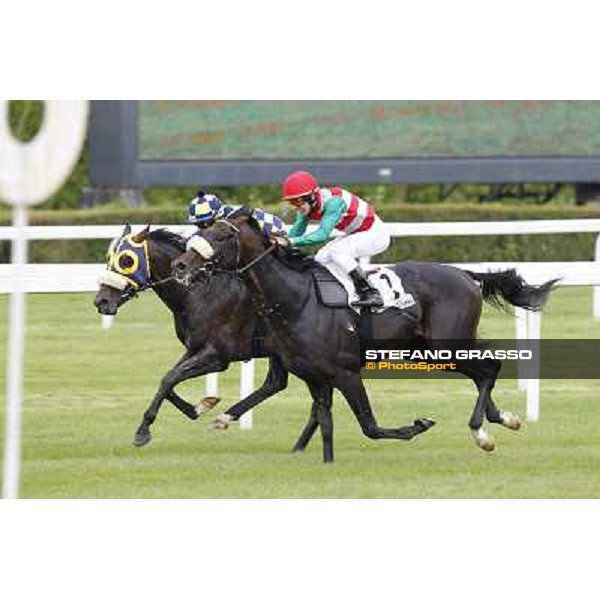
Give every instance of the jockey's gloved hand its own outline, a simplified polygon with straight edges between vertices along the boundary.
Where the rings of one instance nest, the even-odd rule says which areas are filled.
[[[301,257],[303,258],[307,258],[307,256],[300,248],[292,246],[290,246],[288,250],[288,254],[291,256]]]
[[[284,235],[274,234],[275,235],[271,235],[269,239],[270,239],[271,243],[279,245],[288,248],[290,248],[290,241],[288,237]]]

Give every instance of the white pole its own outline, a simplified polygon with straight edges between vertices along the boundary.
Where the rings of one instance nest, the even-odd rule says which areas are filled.
[[[4,474],[3,497],[7,499],[16,499],[19,494],[19,473],[21,442],[21,425],[23,394],[25,311],[25,300],[23,271],[27,260],[27,241],[24,234],[24,228],[27,223],[26,206],[16,204],[13,208],[13,225],[16,230],[17,234],[12,243],[12,261],[14,284],[10,305],[9,316],[9,333],[7,367],[7,388],[6,429],[4,461]]]
[[[27,220],[26,206],[38,204],[52,195],[68,177],[81,151],[87,126],[88,101],[63,101],[53,100],[45,102],[44,117],[40,130],[35,138],[26,143],[16,139],[12,133],[8,116],[9,110],[9,101],[1,100],[0,108],[0,198],[13,205],[13,227],[15,234],[12,245],[12,277],[14,282],[9,313],[9,336],[7,366],[7,398],[3,493],[4,498],[17,498],[19,491],[20,452],[21,440],[21,418],[23,398],[25,311],[25,296],[24,269],[27,262],[27,241],[25,235]]]
[[[600,319],[600,286],[593,286],[593,317],[596,319]],[[596,237],[595,250],[595,254],[594,258],[596,263],[596,265],[600,267],[600,234]]]
[[[206,396],[218,397],[218,373],[210,373],[206,375]]]
[[[540,365],[541,318],[541,312],[528,312],[529,330],[529,338],[534,354],[534,363],[533,367],[538,377],[527,380],[527,419],[530,421],[538,421],[540,414],[540,381],[539,377]]]
[[[529,336],[527,329],[527,314],[526,310],[520,307],[515,307],[514,311],[515,315],[516,334],[515,335],[517,342],[517,349],[520,349],[520,340],[527,340]],[[518,391],[525,391],[527,388],[527,381],[523,376],[523,369],[521,365],[518,361],[517,370]]]
[[[241,363],[240,392],[240,400],[251,394],[254,388],[254,360],[249,360],[251,361]],[[253,418],[252,411],[249,411],[242,415],[239,421],[240,429],[245,430],[253,429]]]
[[[102,315],[101,318],[101,325],[103,329],[108,329],[112,327],[114,319],[114,315]]]

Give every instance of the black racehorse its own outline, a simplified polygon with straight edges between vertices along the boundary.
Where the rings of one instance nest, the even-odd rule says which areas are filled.
[[[266,244],[248,208],[241,208],[203,233],[205,244],[188,251],[173,263],[176,279],[188,284],[197,277],[227,271],[241,278],[247,286],[256,305],[260,306],[279,355],[287,369],[305,381],[320,404],[326,404],[325,391],[331,387],[339,390],[345,397],[368,437],[375,438],[397,437],[376,429],[360,373],[361,364],[359,330],[359,317],[350,309],[329,308],[321,304],[313,283],[312,270],[319,267],[297,268],[286,250],[273,250],[279,246]],[[531,310],[541,310],[555,282],[550,281],[541,286],[529,286],[512,270],[490,274],[474,273],[434,263],[405,262],[394,265],[393,269],[416,300],[416,305],[403,311],[392,308],[370,317],[370,338],[394,342],[415,340],[432,350],[436,350],[442,340],[475,340],[482,307],[482,300],[519,306]],[[483,419],[514,429],[521,427],[518,415],[497,409],[490,395],[502,364],[498,360],[457,360],[457,370],[473,380],[478,390],[478,396],[468,423],[478,445],[487,451],[494,448],[494,439],[483,427]],[[316,427],[317,414],[307,428]],[[330,428],[332,424],[325,422],[320,427]],[[222,290],[214,290],[222,297]]]
[[[183,381],[209,373],[225,370],[231,362],[263,357],[269,357],[269,370],[263,385],[250,395],[234,405],[217,419],[217,428],[223,428],[262,401],[287,387],[288,373],[274,350],[273,337],[264,331],[261,335],[261,319],[246,287],[240,279],[228,273],[219,273],[204,279],[189,289],[171,278],[171,262],[185,251],[185,240],[174,233],[161,229],[150,232],[148,227],[134,236],[127,225],[120,238],[111,244],[106,271],[100,279],[101,285],[93,303],[101,314],[114,315],[123,304],[143,290],[152,288],[174,315],[176,335],[187,350],[174,367],[166,373],[135,434],[134,442],[135,446],[143,446],[151,440],[150,429],[165,398],[189,418],[194,419],[215,406],[217,398],[205,398],[197,407],[189,403],[174,392],[175,386]],[[330,420],[332,388],[328,388],[313,406],[309,421],[294,449],[303,451],[316,429],[317,421]],[[411,426],[390,430],[407,439],[425,429],[420,426]],[[325,462],[333,459],[332,441],[325,427],[323,451]]]

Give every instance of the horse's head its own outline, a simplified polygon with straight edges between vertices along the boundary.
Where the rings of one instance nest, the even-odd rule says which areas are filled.
[[[250,209],[242,208],[237,210],[226,218],[216,221],[214,225],[191,237],[187,245],[187,251],[172,262],[173,272],[176,280],[186,285],[190,285],[193,281],[199,277],[208,275],[216,271],[234,271],[242,269],[265,249],[265,241]]]
[[[114,315],[120,306],[139,292],[151,286],[150,261],[148,247],[149,226],[137,234],[131,234],[130,226],[126,225],[120,237],[113,240],[108,248],[106,270],[99,278],[99,290],[95,297],[94,304],[100,314]]]

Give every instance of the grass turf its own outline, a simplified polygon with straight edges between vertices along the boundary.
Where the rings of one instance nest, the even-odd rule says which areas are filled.
[[[412,441],[372,441],[364,438],[343,399],[336,392],[334,404],[336,462],[330,466],[321,463],[321,441],[317,435],[306,453],[297,456],[289,452],[308,415],[310,404],[305,387],[293,377],[288,389],[255,410],[253,431],[212,431],[212,415],[191,423],[166,402],[153,428],[154,442],[140,450],[131,445],[133,435],[162,375],[182,353],[173,333],[171,316],[155,296],[149,293],[123,307],[112,329],[103,331],[92,304],[93,294],[29,294],[21,494],[25,498],[438,498],[555,498],[600,496],[598,465],[600,461],[600,380],[543,380],[540,422],[528,423],[517,433],[492,425],[498,448],[489,455],[475,447],[466,425],[475,400],[475,389],[469,381],[378,380],[366,383],[380,424],[393,427],[411,423],[416,416],[430,416],[438,422],[435,428]],[[591,290],[570,288],[554,292],[543,318],[543,337],[600,338],[600,325],[591,318]],[[513,337],[515,328],[512,316],[487,308],[480,327],[481,337]],[[525,395],[517,391],[515,381],[499,380],[493,397],[500,407],[524,414]],[[234,365],[220,379],[220,392],[224,400],[215,413],[234,402],[239,394],[239,365]],[[192,402],[203,396],[204,381],[181,384],[178,390]],[[7,296],[0,297],[0,338],[6,340]],[[1,373],[5,374],[6,344],[0,346]],[[265,361],[258,361],[257,384],[265,374]],[[4,432],[4,399],[1,395],[0,415]]]

